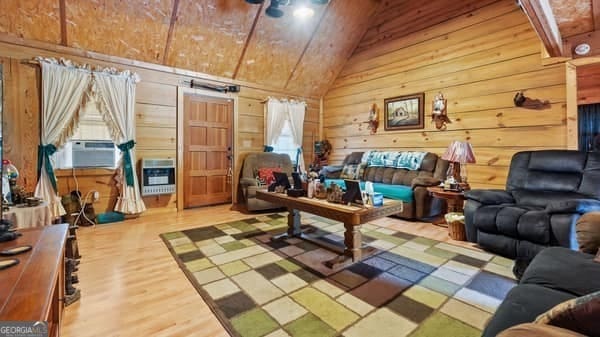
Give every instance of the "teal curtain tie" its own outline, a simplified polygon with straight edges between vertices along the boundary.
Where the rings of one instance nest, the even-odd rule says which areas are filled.
[[[134,186],[134,175],[131,156],[129,150],[133,149],[135,145],[134,139],[129,141],[118,145],[119,150],[123,151],[124,157],[124,170],[127,186]]]
[[[301,147],[297,149],[296,160],[296,171],[299,172],[300,172],[299,162],[300,156],[302,152],[302,148]]]
[[[45,170],[50,181],[53,187],[55,192],[57,192],[57,184],[56,179],[52,165],[50,160],[50,156],[56,152],[57,148],[53,144],[43,145],[41,143],[38,147],[38,163],[37,167],[38,181],[41,177],[42,166],[44,166]]]

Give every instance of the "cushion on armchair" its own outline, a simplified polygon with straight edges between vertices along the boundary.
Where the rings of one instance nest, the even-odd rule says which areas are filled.
[[[600,247],[600,212],[592,212],[582,215],[578,220],[576,226],[576,236],[580,251],[585,253],[594,254],[599,251]]]
[[[598,265],[594,260],[594,255],[575,251],[562,247],[550,247],[541,251],[527,268],[520,282],[522,284],[530,284],[560,291],[570,294],[574,297],[583,296],[590,293],[600,291],[600,269]]]
[[[562,302],[546,312],[538,316],[535,323],[551,325],[570,330],[589,336],[597,336],[600,331],[600,290],[593,293]]]
[[[262,185],[271,185],[274,181],[275,183],[275,178],[273,174],[273,172],[281,172],[281,168],[277,167],[273,167],[275,168],[259,168],[258,170],[257,177]]]

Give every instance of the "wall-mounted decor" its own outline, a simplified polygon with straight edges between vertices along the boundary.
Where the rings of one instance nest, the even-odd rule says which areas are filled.
[[[423,109],[424,96],[423,92],[418,94],[415,94],[390,98],[384,100],[385,130],[395,130],[422,129],[424,126],[424,107]]]
[[[548,100],[533,99],[525,96],[523,90],[515,94],[513,101],[516,107],[522,107],[522,108],[538,110],[547,109],[551,107],[550,101]]]
[[[447,126],[446,124],[451,122],[447,115],[447,101],[444,97],[440,91],[434,98],[432,105],[432,122],[434,122],[437,129],[440,130],[446,130]]]
[[[375,134],[377,131],[379,124],[379,108],[376,104],[372,104],[372,105],[369,111],[368,120],[364,123],[368,124],[367,128],[370,130],[370,134]]]

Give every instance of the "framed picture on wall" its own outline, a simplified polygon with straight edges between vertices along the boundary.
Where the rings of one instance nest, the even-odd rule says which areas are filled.
[[[385,118],[384,130],[391,130],[424,129],[424,93],[414,94],[389,98],[384,100],[384,113]]]

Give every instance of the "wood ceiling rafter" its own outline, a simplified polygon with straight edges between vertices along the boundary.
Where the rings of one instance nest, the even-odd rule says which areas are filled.
[[[305,46],[287,80],[284,86],[284,89],[287,89],[292,79],[298,68],[314,38],[329,10],[332,2],[337,0],[332,0],[325,6],[327,6],[324,11],[323,15],[319,18],[319,22],[315,26],[310,38],[307,42]]]
[[[177,20],[177,17],[179,8],[179,4],[180,0],[174,0],[173,5],[170,22],[169,29],[167,34],[167,38],[164,51],[163,56],[162,64],[166,64],[167,60],[167,56],[172,42],[174,28]]]
[[[556,19],[553,13],[548,0],[520,0],[523,10],[528,17],[534,29],[542,41],[550,57],[560,57],[565,55],[563,46],[563,42]]]
[[[237,76],[242,63],[247,51],[248,46],[253,36],[258,22],[261,15],[260,15],[264,7],[264,3],[265,2],[261,3],[255,17],[249,33],[245,42],[244,45],[242,52],[238,61],[234,72],[232,78],[236,79]]]
[[[59,0],[59,5],[60,23],[61,41],[61,45],[66,46],[68,45],[67,33],[66,18],[66,5],[65,0]]]

